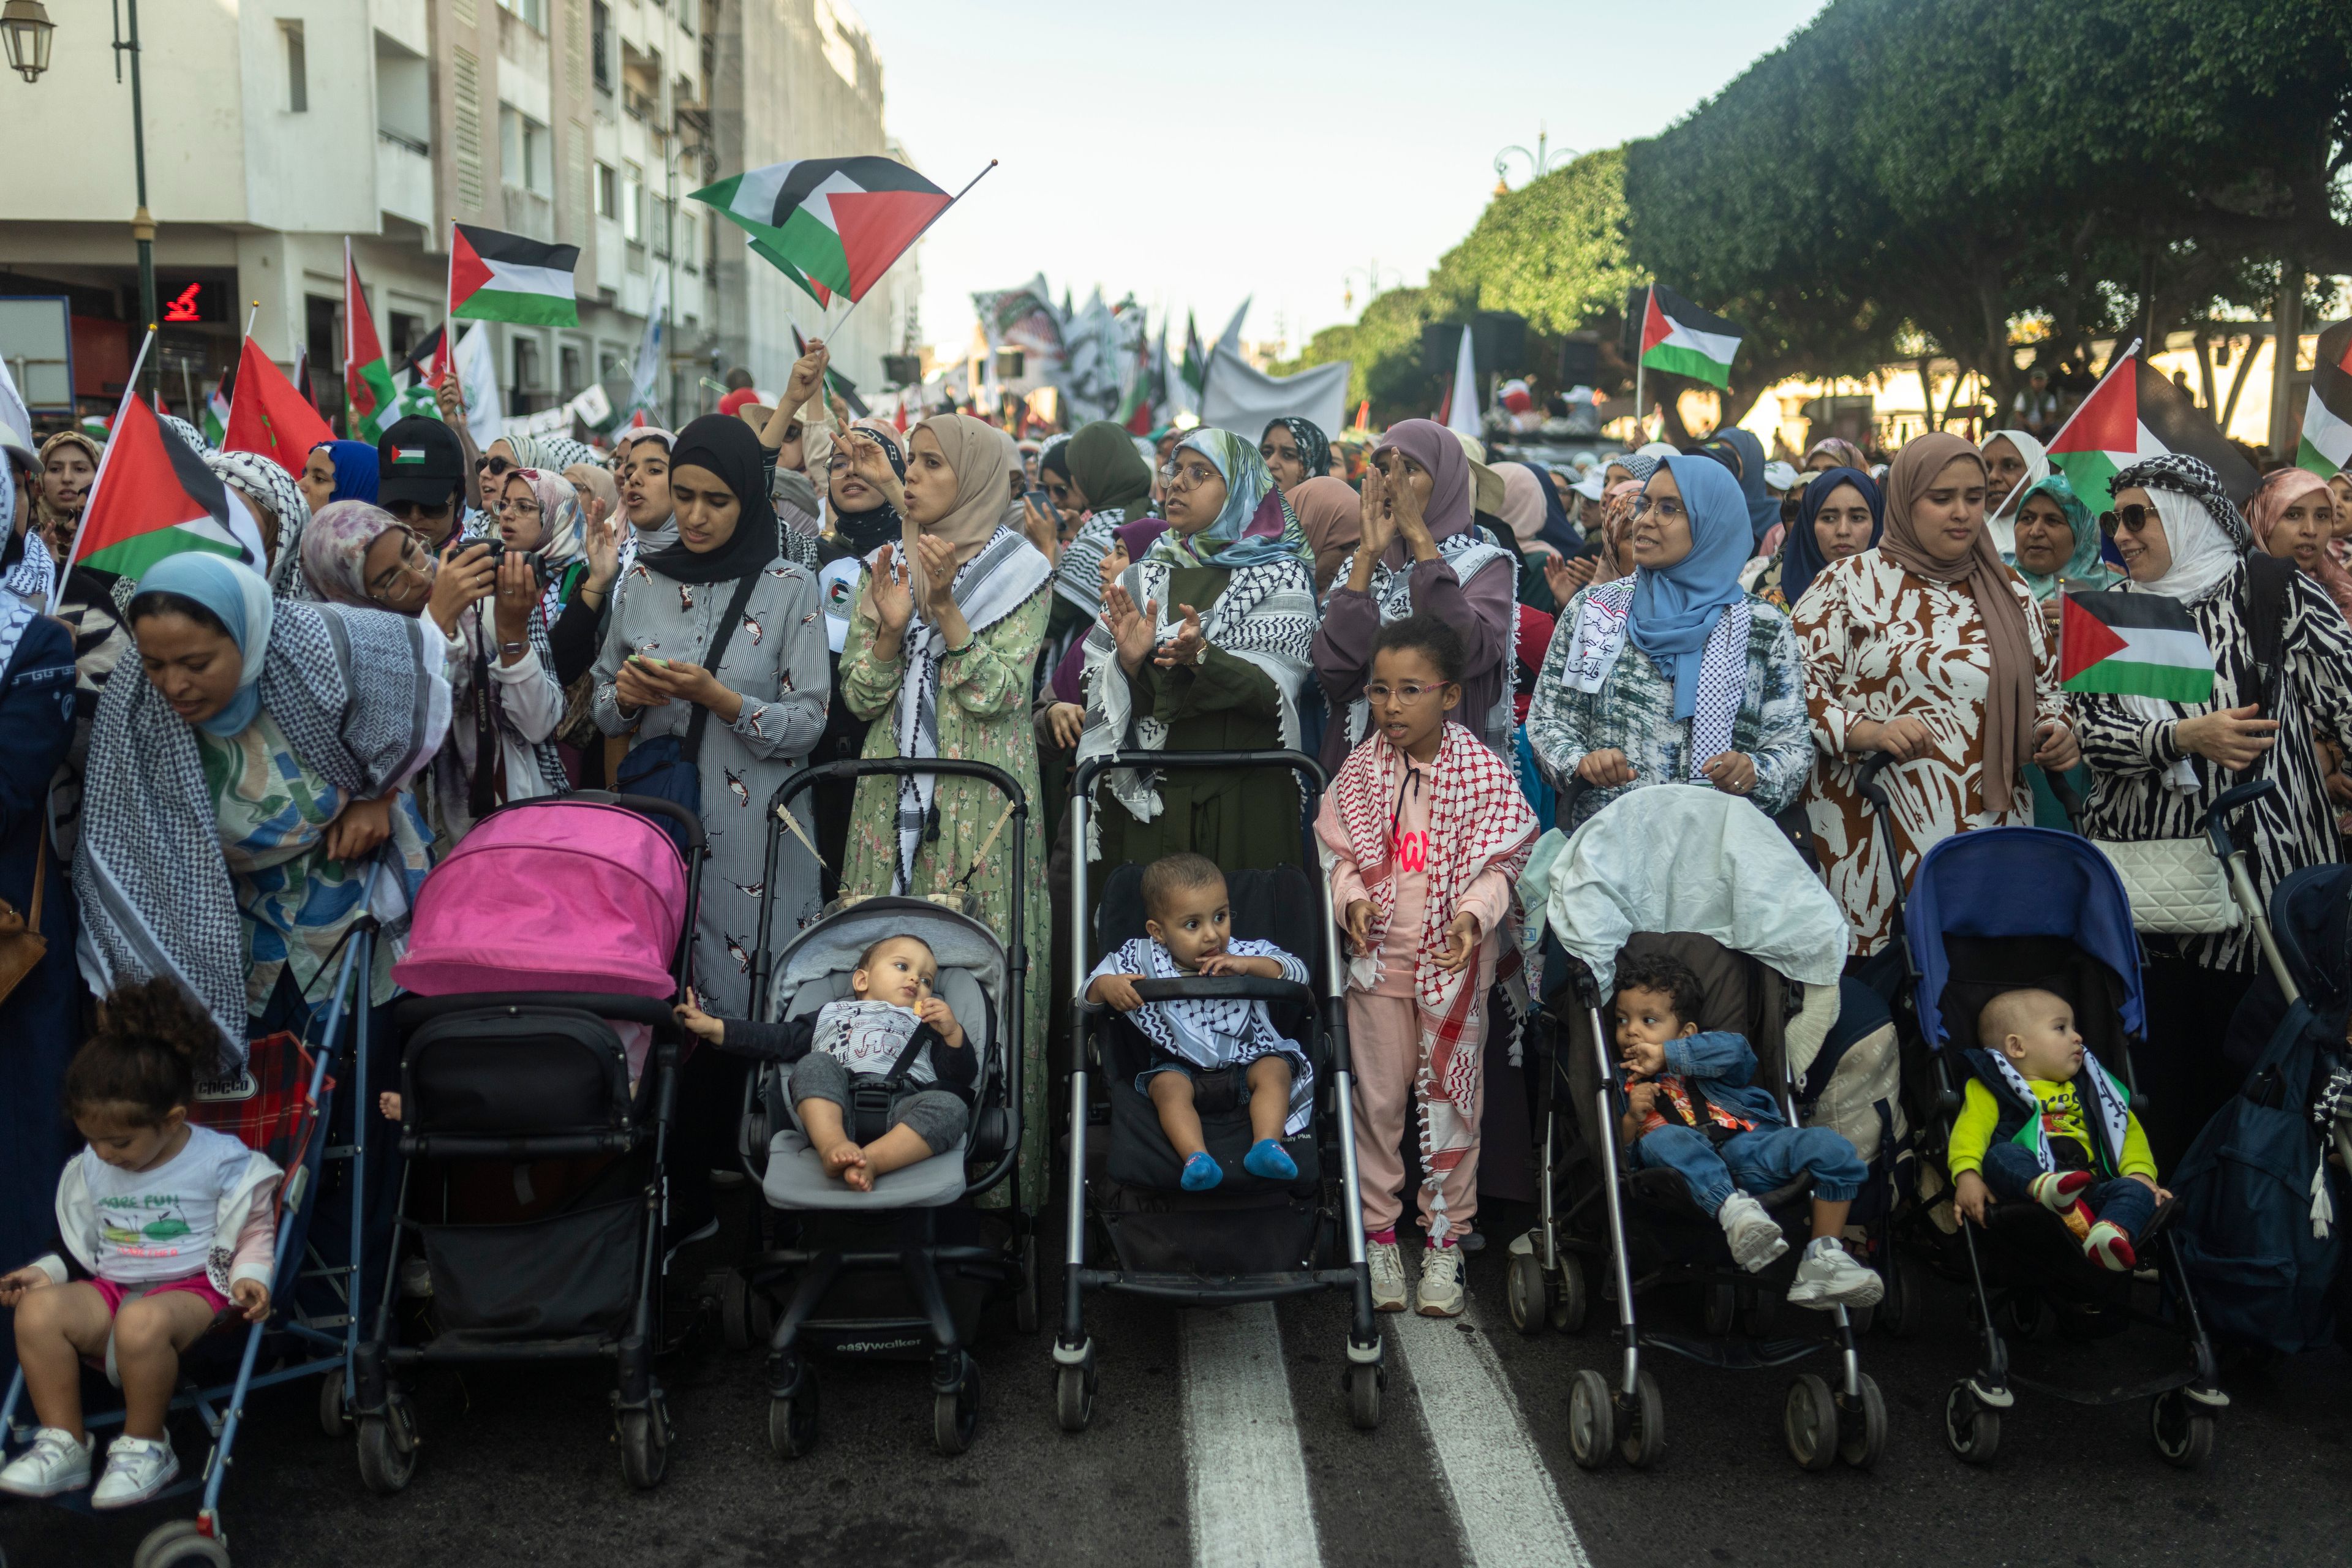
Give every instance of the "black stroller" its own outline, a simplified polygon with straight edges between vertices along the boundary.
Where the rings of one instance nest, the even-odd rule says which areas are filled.
[[[1603,1010],[1610,998],[1594,968],[1636,953],[1666,952],[1697,973],[1706,999],[1699,1027],[1745,1034],[1758,1061],[1751,1082],[1774,1093],[1788,1126],[1800,1125],[1787,1060],[1791,1031],[1827,1028],[1810,1008],[1835,1009],[1846,922],[1790,840],[1744,801],[1709,790],[1661,786],[1630,792],[1586,823],[1554,864],[1550,921],[1574,910],[1585,929],[1554,931],[1545,949],[1542,1025],[1534,1033],[1542,1072],[1534,1105],[1541,1171],[1537,1231],[1513,1243],[1508,1284],[1513,1319],[1528,1332],[1546,1322],[1567,1333],[1581,1329],[1591,1303],[1583,1260],[1606,1265],[1603,1290],[1617,1302],[1623,1361],[1616,1380],[1588,1368],[1570,1384],[1570,1456],[1585,1469],[1603,1468],[1614,1451],[1637,1469],[1656,1463],[1665,1446],[1661,1389],[1640,1358],[1650,1348],[1724,1370],[1771,1370],[1828,1350],[1836,1357],[1835,1380],[1802,1373],[1790,1384],[1781,1435],[1793,1458],[1806,1469],[1874,1466],[1885,1448],[1886,1411],[1875,1382],[1860,1369],[1853,1315],[1844,1307],[1786,1310],[1780,1300],[1800,1263],[1812,1188],[1810,1174],[1755,1197],[1792,1237],[1789,1252],[1757,1274],[1737,1265],[1717,1220],[1694,1201],[1679,1172],[1641,1165],[1620,1132],[1626,1088]],[[1660,1289],[1697,1287],[1701,1333],[1696,1336],[1644,1325],[1638,1306]]]
[[[891,935],[915,935],[929,943],[940,966],[935,992],[950,1005],[979,1058],[977,1093],[962,1146],[881,1175],[870,1192],[856,1192],[828,1173],[795,1119],[782,1064],[765,1061],[747,1087],[739,1150],[766,1204],[790,1232],[789,1244],[760,1250],[744,1264],[725,1310],[768,1343],[769,1442],[782,1458],[805,1455],[819,1438],[818,1386],[809,1354],[931,1362],[934,1447],[945,1456],[963,1453],[978,1423],[978,1366],[968,1350],[990,1299],[1012,1298],[1019,1327],[1036,1327],[1036,1255],[1032,1216],[1017,1206],[985,1215],[971,1201],[1014,1174],[1022,1140],[1023,988],[1028,965],[1020,899],[1013,900],[1004,941],[951,901],[921,897],[870,897],[835,910],[794,936],[780,952],[755,954],[752,992],[763,1019],[800,1018],[850,994],[850,976],[867,948]],[[1026,798],[1016,779],[990,764],[945,759],[875,759],[819,764],[786,778],[771,802],[761,929],[777,884],[783,834],[799,830],[788,805],[798,794],[828,781],[925,773],[981,778],[1005,797],[999,836],[1009,832],[1012,885],[1026,887]],[[859,1142],[881,1135],[889,1090],[860,1082],[851,1091]],[[789,1284],[790,1294],[779,1317],[771,1298]]]
[[[402,1204],[373,1335],[357,1349],[355,1405],[362,1479],[377,1494],[399,1492],[413,1477],[418,1446],[417,1416],[397,1374],[420,1366],[587,1360],[615,1365],[614,1428],[626,1479],[642,1489],[665,1475],[672,1432],[652,1362],[661,1341],[667,1159],[682,1044],[671,1011],[687,984],[705,840],[696,816],[664,799],[581,792],[513,803],[484,817],[428,878],[418,900],[411,947],[394,976],[415,993],[394,1009],[402,1040]],[[432,1281],[429,1334],[404,1343],[395,1290],[409,1237],[420,1244]]]
[[[1895,931],[1906,961],[1920,1041],[1933,1066],[1935,1158],[1948,1184],[1936,1203],[1949,1203],[1948,1149],[1968,1074],[1953,1058],[1972,1039],[1979,1013],[1999,993],[2030,985],[2066,998],[2090,1056],[2114,1074],[2136,1102],[2131,1052],[2146,1030],[2139,949],[2126,890],[2111,863],[2084,837],[2033,827],[1993,827],[1948,837],[1923,855],[1906,896],[1897,879]],[[1951,1388],[1943,1409],[1944,1437],[1955,1456],[1972,1464],[1990,1462],[2017,1387],[2094,1406],[2151,1399],[2151,1436],[2161,1458],[2184,1469],[2200,1465],[2211,1450],[2216,1413],[2228,1405],[2177,1232],[2161,1206],[2139,1239],[2141,1262],[2161,1276],[2164,1298],[2085,1258],[2062,1219],[2037,1204],[1995,1204],[1983,1228],[1964,1221],[1956,1227],[1983,1345],[1980,1368]],[[2186,1362],[2153,1376],[2096,1384],[2016,1369],[2011,1342],[2032,1339],[2050,1315],[2067,1340],[2088,1342],[2143,1323],[2183,1340]],[[2225,793],[2207,819],[2222,859],[2232,858],[2222,821],[2273,785],[2266,780]],[[1862,769],[1862,787],[1882,826],[1890,809],[1878,776],[1892,760],[1880,755]],[[2243,900],[2253,900],[2238,867]]]
[[[1205,1194],[1181,1190],[1179,1162],[1146,1096],[1134,1086],[1149,1048],[1139,1030],[1109,1008],[1085,1001],[1086,980],[1097,956],[1144,932],[1139,866],[1112,868],[1091,930],[1087,918],[1089,870],[1085,852],[1095,781],[1109,768],[1286,769],[1318,793],[1325,782],[1315,761],[1295,752],[1129,752],[1089,760],[1072,778],[1073,1056],[1069,1091],[1068,1208],[1064,1322],[1054,1348],[1057,1420],[1066,1432],[1088,1426],[1098,1384],[1095,1351],[1083,1320],[1087,1292],[1102,1289],[1190,1306],[1225,1306],[1339,1289],[1351,1292],[1352,1310],[1342,1382],[1354,1426],[1376,1427],[1387,1373],[1372,1307],[1360,1219],[1343,973],[1318,847],[1302,832],[1306,865],[1226,872],[1236,937],[1272,940],[1303,960],[1321,988],[1245,975],[1139,981],[1143,1000],[1244,999],[1268,1003],[1277,1031],[1301,1047],[1318,1076],[1315,1116],[1303,1132],[1284,1142],[1299,1174],[1287,1184],[1257,1177],[1242,1165],[1252,1135],[1240,1069],[1201,1077],[1195,1089],[1208,1150],[1224,1171],[1222,1184]],[[1088,1214],[1105,1231],[1118,1267],[1088,1266]],[[1109,1129],[1098,1149],[1091,1135],[1098,1121]]]

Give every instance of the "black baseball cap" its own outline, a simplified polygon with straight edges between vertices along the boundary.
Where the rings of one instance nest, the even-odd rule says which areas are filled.
[[[446,504],[464,488],[464,455],[457,435],[437,419],[410,416],[395,422],[379,441],[379,503],[408,502],[432,507]]]

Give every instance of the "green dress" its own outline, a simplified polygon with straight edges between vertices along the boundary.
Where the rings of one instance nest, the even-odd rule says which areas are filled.
[[[1045,857],[1037,752],[1031,718],[1032,675],[1046,629],[1051,583],[940,662],[937,710],[938,755],[990,763],[1012,774],[1027,795],[1026,868],[1022,896],[1029,966],[1024,984],[1023,1034],[1023,1134],[1019,1177],[1023,1205],[1041,1207],[1049,1185],[1045,1037],[1051,975]],[[1004,799],[992,784],[970,777],[942,777],[934,796],[939,833],[920,848],[908,885],[915,897],[947,889],[971,867],[1003,812]],[[864,758],[897,757],[897,708],[905,666],[878,655],[864,573],[838,667],[839,687],[851,713],[870,722]],[[853,805],[841,887],[844,898],[888,894],[895,883],[898,848],[896,777],[861,778]],[[972,916],[1004,939],[1014,891],[1007,826],[964,887]]]
[[[1150,823],[1138,820],[1106,790],[1097,791],[1101,855],[1088,886],[1097,901],[1110,868],[1130,861],[1142,864],[1186,849],[1204,856],[1228,870],[1298,863],[1302,850],[1302,815],[1295,773],[1271,768],[1245,770],[1167,770],[1159,778],[1162,812]],[[1129,680],[1134,714],[1152,716],[1167,726],[1166,752],[1268,751],[1281,748],[1281,701],[1275,683],[1261,668],[1211,645],[1200,666],[1162,668],[1148,659]],[[1204,619],[1231,578],[1224,569],[1195,566],[1172,570],[1168,595],[1175,605],[1192,605]]]

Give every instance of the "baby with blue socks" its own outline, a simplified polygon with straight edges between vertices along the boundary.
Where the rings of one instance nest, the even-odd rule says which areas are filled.
[[[1221,868],[1202,855],[1180,852],[1148,866],[1140,884],[1148,933],[1107,954],[1091,975],[1087,998],[1123,1012],[1150,1042],[1153,1053],[1136,1087],[1151,1100],[1163,1131],[1183,1163],[1181,1182],[1186,1191],[1211,1190],[1223,1180],[1223,1169],[1208,1152],[1194,1100],[1194,1079],[1201,1073],[1244,1067],[1254,1142],[1242,1163],[1249,1173],[1267,1180],[1292,1181],[1298,1173],[1281,1139],[1304,1131],[1312,1115],[1312,1068],[1297,1047],[1276,1033],[1264,1002],[1235,1000],[1143,1003],[1134,988],[1138,980],[1244,974],[1307,983],[1306,964],[1267,942],[1232,939],[1228,891]]]

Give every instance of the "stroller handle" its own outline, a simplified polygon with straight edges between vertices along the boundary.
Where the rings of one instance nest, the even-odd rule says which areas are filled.
[[[2260,800],[2275,793],[2277,786],[2275,779],[2262,778],[2235,785],[2223,793],[2205,814],[2204,826],[2218,858],[2226,861],[2235,849],[2229,837],[2228,819]]]
[[[458,1013],[556,1009],[589,1013],[605,1020],[638,1023],[657,1029],[676,1029],[673,1000],[635,994],[565,992],[479,992],[434,996],[404,995],[394,1005],[394,1021],[404,1033],[435,1018]]]
[[[663,798],[599,790],[572,790],[562,795],[537,796],[506,803],[490,815],[523,810],[541,805],[590,804],[618,806],[675,825],[683,831],[688,843],[698,851],[707,847],[705,830],[698,816],[677,803]]]
[[[1146,1003],[1214,1000],[1242,1000],[1299,1005],[1313,1009],[1318,1001],[1311,987],[1296,982],[1250,975],[1225,975],[1136,980],[1132,986],[1138,997]]]
[[[965,759],[895,757],[846,760],[806,766],[787,776],[770,798],[771,814],[785,805],[792,798],[820,783],[874,775],[901,776],[920,773],[964,775],[982,779],[1014,804],[1016,816],[1025,823],[1028,809],[1025,790],[1011,773],[992,764]]]
[[[1318,796],[1328,786],[1328,777],[1318,760],[1292,750],[1238,751],[1162,751],[1129,750],[1089,759],[1074,769],[1069,784],[1072,795],[1087,794],[1101,773],[1115,769],[1141,769],[1156,771],[1227,769],[1281,769],[1297,773]]]

